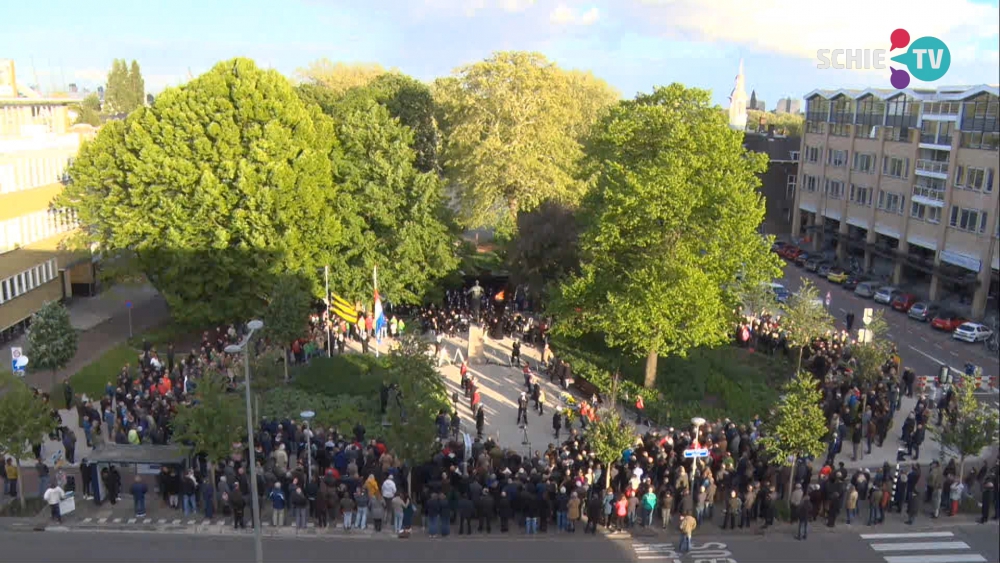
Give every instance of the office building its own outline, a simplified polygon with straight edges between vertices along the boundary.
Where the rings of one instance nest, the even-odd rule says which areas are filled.
[[[778,114],[786,113],[791,114],[798,114],[801,110],[801,101],[797,99],[785,98],[781,98],[776,105],[774,112]]]
[[[755,90],[752,90],[750,98],[747,105],[747,110],[753,110],[762,112],[766,111],[766,102],[757,98]]]
[[[95,287],[94,266],[89,252],[71,252],[60,243],[77,228],[76,219],[70,212],[50,208],[52,200],[64,187],[67,167],[76,155],[82,141],[95,133],[94,129],[88,125],[71,126],[71,99],[46,99],[35,94],[31,97],[16,97],[20,92],[11,84],[12,97],[0,97],[0,336],[5,341],[18,334],[31,316],[47,301],[60,300],[73,294],[90,294]]]
[[[930,89],[835,91],[816,90],[806,95],[806,123],[802,141],[792,229],[793,238],[808,242],[805,248],[828,253],[846,266],[856,265],[932,301],[942,301],[977,319],[998,309],[995,299],[998,283],[998,151],[1000,136],[997,87],[983,85]]]

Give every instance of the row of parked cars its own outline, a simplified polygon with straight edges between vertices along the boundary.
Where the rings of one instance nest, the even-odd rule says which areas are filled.
[[[989,341],[993,336],[993,330],[983,324],[972,322],[959,314],[938,304],[921,300],[916,295],[879,281],[872,280],[860,272],[848,272],[820,255],[810,254],[797,246],[785,243],[775,243],[772,250],[790,262],[833,283],[841,285],[844,289],[853,291],[855,295],[883,304],[917,321],[929,323],[932,328],[951,333],[956,340],[975,343]]]

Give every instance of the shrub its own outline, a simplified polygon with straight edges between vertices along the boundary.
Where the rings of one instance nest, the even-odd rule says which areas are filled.
[[[301,411],[311,410],[317,414],[312,423],[324,427],[332,427],[343,433],[349,434],[354,426],[360,421],[371,432],[376,432],[380,427],[377,395],[370,397],[347,395],[336,395],[316,394],[290,387],[276,388],[262,396],[260,408],[262,416],[272,419],[286,419],[299,420]]]
[[[353,395],[365,397],[377,397],[385,375],[386,357],[376,358],[374,356],[357,354],[345,354],[328,358],[322,357],[312,359],[309,364],[296,370],[293,384],[295,388],[310,394],[316,394],[329,396],[346,395]]]

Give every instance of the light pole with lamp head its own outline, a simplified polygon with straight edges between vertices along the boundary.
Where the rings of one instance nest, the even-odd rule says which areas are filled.
[[[307,444],[307,467],[309,484],[312,482],[312,442],[311,438]],[[312,425],[309,421],[315,417],[315,412],[310,410],[300,412],[300,417],[305,420],[308,425],[310,430],[312,430]]]
[[[245,377],[245,401],[246,405],[249,457],[248,461],[250,486],[251,490],[256,563],[263,563],[263,557],[260,510],[258,494],[253,422],[251,406],[251,380],[249,354],[247,348],[255,332],[263,328],[264,324],[259,320],[252,320],[247,323],[249,331],[238,344],[231,344],[225,348],[225,353],[236,354],[242,353],[244,357]]]

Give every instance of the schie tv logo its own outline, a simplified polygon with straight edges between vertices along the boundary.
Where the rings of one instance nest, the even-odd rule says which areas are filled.
[[[909,85],[912,76],[927,83],[941,79],[949,71],[951,60],[950,51],[945,43],[936,37],[927,36],[916,39],[911,44],[909,31],[903,29],[897,29],[890,34],[890,51],[908,46],[908,51],[889,59],[906,67],[907,71],[890,66],[891,75],[890,82],[894,88],[903,89]],[[817,53],[818,69],[886,69],[885,58],[887,51],[883,49],[819,49]]]

